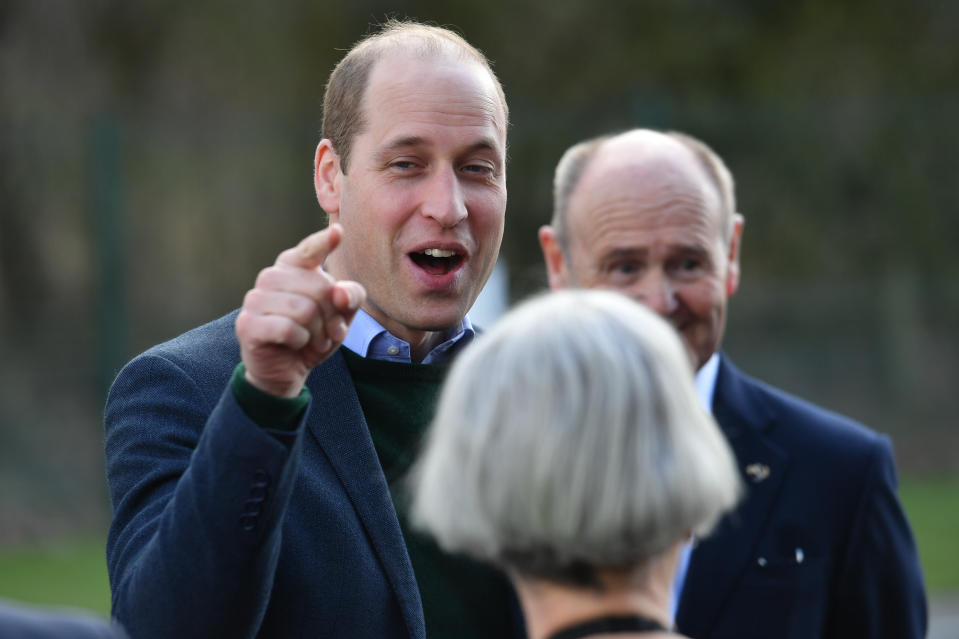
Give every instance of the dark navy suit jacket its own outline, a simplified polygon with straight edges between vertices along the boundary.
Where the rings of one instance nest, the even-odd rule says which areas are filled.
[[[715,533],[697,545],[693,551],[677,615],[678,630],[696,639],[920,638],[925,636],[927,615],[924,588],[914,540],[896,495],[897,482],[890,440],[850,420],[824,410],[747,377],[722,356],[714,400],[714,414],[734,451],[746,484],[746,497],[738,509],[723,520]]]
[[[236,403],[228,381],[240,355],[233,329],[235,312],[135,357],[119,374],[110,392],[105,411],[106,465],[114,516],[106,546],[114,615],[134,638],[259,637],[425,638],[422,606],[407,551],[387,485],[342,355],[338,352],[312,372],[307,382],[313,398],[296,433],[268,432],[251,421]]]

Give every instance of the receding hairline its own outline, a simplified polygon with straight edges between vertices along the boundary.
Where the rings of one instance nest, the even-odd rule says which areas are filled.
[[[370,90],[371,80],[381,62],[388,58],[391,53],[403,53],[424,59],[441,59],[445,57],[469,63],[475,63],[487,73],[493,85],[502,114],[502,135],[506,135],[509,122],[509,111],[502,85],[493,70],[493,63],[481,51],[453,29],[416,22],[391,19],[380,26],[377,33],[366,36],[354,44],[337,66],[338,67],[348,58],[366,59],[368,67],[359,105],[360,125],[356,133],[364,132],[367,120],[367,97]]]
[[[551,223],[561,248],[568,256],[569,238],[569,203],[575,194],[584,175],[595,158],[600,148],[608,141],[618,136],[618,134],[608,134],[588,139],[578,143],[569,148],[562,156],[556,167],[554,178],[554,210]]]
[[[417,62],[442,64],[453,62],[461,69],[480,70],[489,80],[488,90],[493,91],[489,97],[494,109],[494,124],[499,133],[505,137],[508,129],[508,109],[501,85],[490,67],[482,58],[478,58],[463,50],[452,45],[445,45],[435,50],[410,47],[401,41],[391,44],[385,44],[374,57],[362,93],[360,107],[364,122],[369,114],[367,101],[377,75],[384,63],[405,55]],[[484,93],[488,88],[484,87]]]

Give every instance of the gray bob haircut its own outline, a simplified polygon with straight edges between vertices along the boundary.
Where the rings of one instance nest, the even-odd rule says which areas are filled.
[[[413,525],[432,534],[446,551],[464,553],[529,576],[589,585],[597,568],[636,570],[692,532],[701,537],[737,502],[741,487],[732,452],[711,416],[704,410],[694,390],[691,361],[674,330],[657,315],[616,292],[593,290],[569,290],[538,296],[518,306],[462,353],[449,373],[421,456],[410,477]]]

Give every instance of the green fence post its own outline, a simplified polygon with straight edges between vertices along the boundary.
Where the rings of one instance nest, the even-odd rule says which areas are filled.
[[[127,318],[125,293],[126,267],[123,225],[121,144],[120,126],[115,116],[105,115],[97,118],[91,125],[90,141],[92,212],[94,231],[94,247],[97,263],[98,296],[97,303],[98,343],[98,390],[102,402],[116,373],[127,357]]]

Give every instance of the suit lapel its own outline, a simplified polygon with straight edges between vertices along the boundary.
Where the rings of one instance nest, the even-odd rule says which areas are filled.
[[[422,606],[412,567],[385,477],[382,470],[351,378],[342,354],[338,351],[311,374],[308,383],[313,399],[313,406],[308,422],[308,429],[320,444],[357,512],[398,600],[411,637],[425,636]]]
[[[761,402],[750,397],[748,380],[723,357],[716,388],[713,413],[733,449],[745,488],[745,497],[736,511],[725,517],[714,532],[694,548],[685,581],[676,620],[679,631],[692,636],[707,635],[715,623],[729,595],[755,555],[754,549],[765,527],[788,466],[789,455],[762,434],[772,424],[772,417]]]

